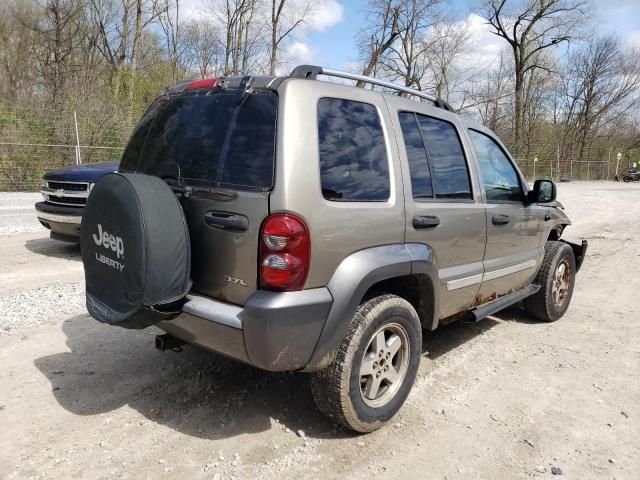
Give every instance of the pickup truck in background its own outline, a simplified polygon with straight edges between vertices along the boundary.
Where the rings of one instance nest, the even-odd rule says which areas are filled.
[[[119,162],[106,162],[95,164],[81,164],[49,171],[43,176],[41,190],[44,201],[36,203],[37,218],[42,225],[51,231],[50,235],[52,239],[76,243],[79,243],[80,227],[83,211],[92,186],[105,175],[117,171]]]

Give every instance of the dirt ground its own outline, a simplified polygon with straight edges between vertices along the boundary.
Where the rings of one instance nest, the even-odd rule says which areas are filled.
[[[638,327],[640,280],[640,185],[601,183],[560,184],[559,195],[574,223],[564,235],[570,239],[588,238],[591,250],[579,275],[572,305],[565,317],[555,324],[539,324],[515,308],[475,324],[454,324],[424,336],[424,353],[418,380],[404,408],[389,426],[370,435],[356,436],[332,425],[314,408],[307,375],[265,373],[189,346],[180,353],[156,351],[152,346],[156,329],[134,332],[99,324],[84,313],[82,268],[78,248],[49,240],[46,231],[38,226],[31,206],[38,196],[0,194],[0,432],[0,478],[85,478],[292,479],[375,478],[491,479],[552,478],[553,471],[571,479],[640,479],[640,331]]]

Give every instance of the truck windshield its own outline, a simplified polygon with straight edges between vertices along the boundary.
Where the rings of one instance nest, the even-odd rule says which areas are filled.
[[[139,121],[123,154],[119,170],[145,173],[153,175],[167,170],[167,166],[178,164],[181,179],[191,185],[216,186],[255,190],[269,190],[273,184],[277,106],[277,96],[274,92],[260,91],[243,95],[244,91],[208,91],[188,93],[158,98]]]

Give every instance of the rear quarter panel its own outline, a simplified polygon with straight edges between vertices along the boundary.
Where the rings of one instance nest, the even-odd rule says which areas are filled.
[[[398,153],[387,108],[381,94],[361,89],[355,89],[335,84],[311,80],[288,79],[279,86],[279,109],[275,183],[270,199],[270,213],[289,212],[302,218],[308,226],[311,237],[311,265],[306,288],[312,288],[326,285],[340,262],[347,256],[357,251],[370,247],[404,242],[404,209]],[[337,202],[325,200],[321,192],[317,116],[317,102],[324,97],[347,99],[368,103],[376,107],[381,118],[387,148],[390,176],[390,198],[385,202]]]

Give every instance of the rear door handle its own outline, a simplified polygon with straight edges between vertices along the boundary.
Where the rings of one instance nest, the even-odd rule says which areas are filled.
[[[248,218],[242,215],[232,214],[225,212],[208,212],[205,216],[205,221],[207,225],[224,230],[234,232],[243,232],[247,230],[249,225]]]
[[[510,219],[509,215],[501,214],[494,214],[492,217],[492,223],[495,225],[504,225],[509,223]]]
[[[432,228],[436,227],[440,225],[440,221],[439,217],[431,215],[425,216],[415,216],[413,219],[413,227],[416,229],[421,229]]]

